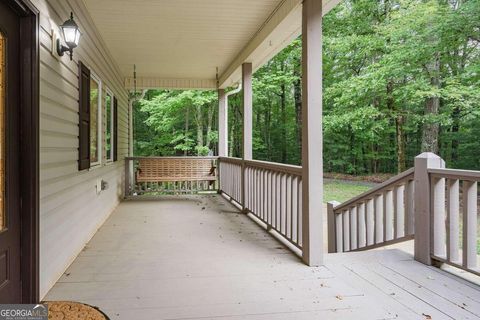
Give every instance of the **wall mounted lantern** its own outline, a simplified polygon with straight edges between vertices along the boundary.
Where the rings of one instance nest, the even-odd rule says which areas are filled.
[[[71,13],[70,19],[65,21],[60,27],[62,30],[65,42],[67,46],[62,45],[60,39],[57,39],[57,52],[59,56],[63,56],[65,51],[70,53],[70,61],[73,57],[73,49],[78,46],[79,41],[81,33],[80,32],[78,26],[75,22],[73,18],[73,13]]]

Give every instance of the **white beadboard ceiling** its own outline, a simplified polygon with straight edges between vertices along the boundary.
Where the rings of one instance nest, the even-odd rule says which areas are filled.
[[[239,80],[239,64],[243,61],[253,62],[255,70],[300,33],[301,17],[301,0],[132,0],[83,0],[88,11],[100,35],[103,39],[125,78],[127,88],[133,73],[133,64],[137,65],[137,75],[141,87],[156,86],[186,87],[206,87],[215,86],[216,67],[218,67],[222,87],[230,85]],[[326,11],[340,0],[323,0]]]

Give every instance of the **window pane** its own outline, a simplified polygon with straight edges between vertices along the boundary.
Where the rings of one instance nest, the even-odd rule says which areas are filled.
[[[4,93],[5,86],[5,40],[2,34],[0,32],[0,230],[4,229],[6,220],[5,217],[4,203],[5,185],[5,131],[4,133],[5,125],[5,91]]]
[[[105,102],[105,106],[106,110],[105,114],[106,120],[106,152],[107,160],[112,160],[112,114],[111,109],[112,99],[111,95],[107,93],[106,95]]]
[[[97,82],[93,79],[91,79],[90,84],[90,144],[90,162],[95,163],[99,161],[98,151],[98,128],[99,130],[98,121],[98,111],[99,105],[98,107],[99,86]]]

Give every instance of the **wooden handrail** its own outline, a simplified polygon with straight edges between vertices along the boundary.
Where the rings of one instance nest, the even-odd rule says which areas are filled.
[[[218,159],[223,162],[228,163],[241,164],[243,160],[241,158],[231,157],[219,157]]]
[[[240,158],[228,157],[219,157],[219,160],[227,163],[231,163],[240,164],[245,163],[246,166],[251,167],[259,168],[291,174],[298,175],[302,175],[302,167],[293,165],[272,162],[257,160],[244,160]]]
[[[335,211],[339,211],[353,205],[363,199],[369,199],[383,191],[387,190],[392,187],[409,178],[413,178],[414,168],[411,168],[396,176],[391,178],[386,181],[363,193],[347,201],[342,203],[334,208]]]
[[[293,165],[283,164],[270,162],[255,160],[245,160],[245,164],[250,167],[254,167],[259,168],[275,171],[301,176],[302,174],[302,167]]]
[[[428,169],[428,173],[435,177],[446,178],[456,179],[467,180],[473,180],[480,181],[480,171],[467,170],[453,169],[442,168],[440,169]]]

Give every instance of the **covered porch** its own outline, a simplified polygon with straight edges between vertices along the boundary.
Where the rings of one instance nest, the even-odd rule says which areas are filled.
[[[36,294],[43,300],[73,300],[100,307],[111,319],[396,319],[480,319],[480,286],[431,265],[448,264],[478,280],[477,224],[479,172],[447,169],[443,160],[430,152],[416,157],[415,167],[345,203],[323,203],[322,63],[322,16],[338,4],[339,0],[204,1],[202,6],[195,7],[196,1],[79,1],[37,0],[42,9],[41,30],[43,75],[42,98],[40,224],[40,288]],[[133,150],[133,106],[143,89],[208,89],[218,91],[218,154],[207,157],[135,157]],[[252,149],[253,72],[302,33],[301,167],[255,160]],[[49,14],[59,21],[62,14],[74,11],[86,36],[75,52],[78,61],[57,62],[49,50],[56,37]],[[232,91],[241,95],[242,150],[240,158],[228,157],[228,98]],[[97,83],[97,95],[104,83],[116,114],[107,120],[101,98],[91,99],[90,83]],[[414,239],[414,247],[409,253],[389,246]],[[65,111],[59,91],[67,91],[69,119],[58,118]],[[76,113],[85,106],[83,130]],[[91,118],[90,103],[97,103],[97,117]],[[91,121],[95,121],[96,138],[91,140]]]
[[[397,249],[385,249],[352,253],[326,254],[324,266],[309,268],[291,251],[223,197],[218,195],[187,195],[183,196],[164,196],[157,200],[127,201],[121,203],[47,295],[45,300],[68,300],[79,301],[99,307],[113,319],[353,319],[478,319],[480,312],[480,287],[439,269],[416,262],[411,254]]]

